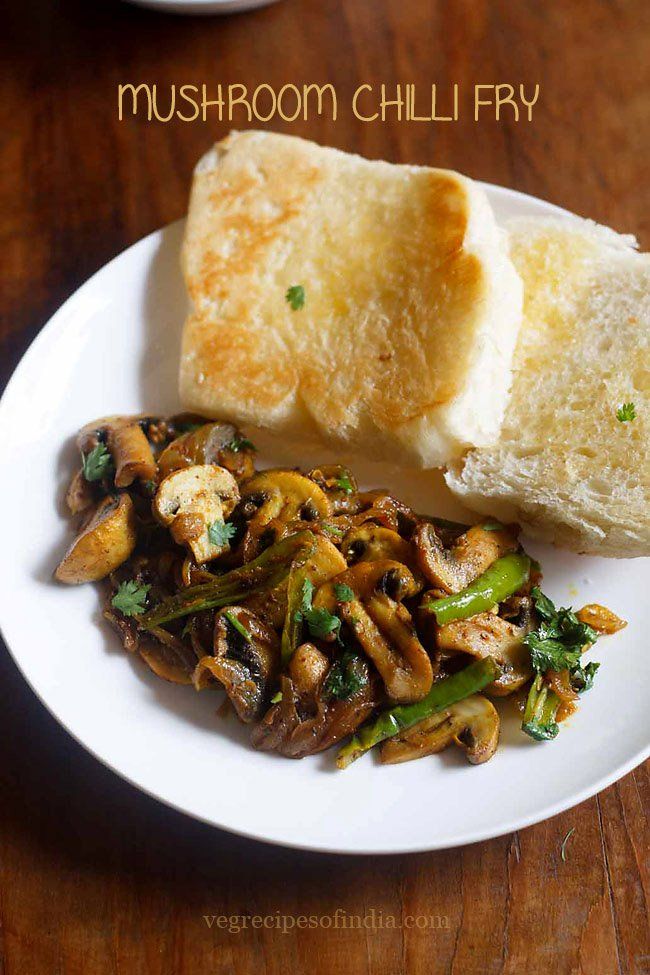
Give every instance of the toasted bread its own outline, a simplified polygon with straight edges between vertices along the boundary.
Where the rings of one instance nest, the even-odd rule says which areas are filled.
[[[513,221],[511,228],[511,254],[525,285],[524,320],[516,352],[512,393],[498,444],[491,448],[472,451],[446,474],[448,485],[468,506],[506,521],[520,521],[532,535],[583,553],[622,557],[650,555],[650,254],[636,254],[633,240],[587,221],[536,218]],[[618,412],[624,403],[634,403],[635,419],[624,420],[630,411]]]
[[[512,355],[521,318],[521,285],[483,189],[455,172],[366,160],[292,137],[251,131],[232,134],[204,157],[196,167],[183,250],[183,269],[193,308],[185,326],[180,379],[181,398],[186,409],[271,429],[294,441],[327,442],[365,454],[427,467],[454,461],[468,446],[489,444],[497,438],[510,384]],[[304,287],[304,306],[295,310],[286,298],[288,288]]]

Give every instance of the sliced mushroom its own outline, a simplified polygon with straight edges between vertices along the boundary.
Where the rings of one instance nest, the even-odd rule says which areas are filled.
[[[359,600],[366,601],[376,592],[384,592],[397,602],[417,595],[420,590],[418,583],[409,569],[402,563],[388,559],[372,562],[360,562],[353,566],[349,567],[334,579],[321,585],[314,598],[314,607],[318,608],[323,607],[333,612],[339,602],[333,587],[338,584],[348,585],[352,589]]]
[[[215,523],[222,523],[234,508],[240,496],[235,478],[226,469],[212,465],[196,465],[173,472],[163,479],[154,498],[153,512],[158,521],[169,528],[173,538],[178,544],[187,544],[195,561],[200,564],[216,558],[230,548],[227,539],[222,542],[211,540],[210,529]]]
[[[369,522],[347,532],[341,544],[341,551],[348,565],[352,565],[362,561],[374,561],[388,559],[408,565],[412,572],[415,563],[414,548],[394,530]]]
[[[286,661],[291,659],[300,642],[303,628],[299,613],[305,584],[309,582],[316,589],[346,570],[346,563],[338,549],[326,537],[314,535],[308,554],[292,567],[289,577],[287,595],[287,613],[282,635],[282,660]],[[334,639],[335,634],[333,632],[330,637]]]
[[[129,487],[136,478],[145,481],[155,480],[157,476],[157,469],[150,444],[142,429],[140,422],[142,418],[137,416],[111,416],[96,421],[83,427],[78,436],[77,441],[81,451],[85,454],[100,442],[106,442],[115,464],[115,475],[114,482],[117,487]]]
[[[518,544],[515,535],[507,529],[490,531],[478,526],[471,528],[455,540],[451,548],[445,549],[441,534],[434,525],[421,521],[415,530],[414,539],[419,567],[427,579],[437,588],[448,594],[459,592],[480,575],[497,559],[509,552],[516,551]]]
[[[320,588],[314,600],[314,606],[332,609],[338,603],[335,586],[341,584],[348,586],[354,594],[354,599],[340,603],[339,611],[368,657],[373,661],[383,680],[388,694],[394,701],[407,702],[419,700],[427,694],[432,685],[433,671],[431,660],[419,640],[409,612],[399,601],[418,593],[418,585],[412,574],[403,564],[388,560],[376,562],[360,562]]]
[[[103,579],[131,556],[137,540],[136,517],[133,503],[128,494],[106,497],[100,502],[92,516],[70,547],[55,572],[55,577],[63,583],[76,584]]]
[[[257,473],[246,482],[242,489],[242,512],[249,522],[249,529],[257,531],[277,519],[285,524],[297,520],[309,522],[328,517],[331,512],[329,501],[322,489],[313,481],[296,471],[290,470],[270,470]]]
[[[158,463],[161,476],[165,477],[172,471],[196,465],[213,464],[224,467],[230,471],[237,480],[248,478],[254,473],[253,450],[245,445],[233,451],[232,445],[242,441],[240,431],[231,424],[215,422],[204,422],[199,426],[184,433],[172,441],[159,456]]]
[[[353,517],[353,523],[358,526],[372,520],[405,536],[410,537],[417,523],[417,517],[411,508],[385,490],[376,490],[360,494],[359,499],[361,511]]]
[[[74,475],[66,493],[66,505],[69,511],[73,516],[89,510],[95,503],[95,494],[91,485],[84,476],[82,471],[78,470]]]
[[[126,487],[130,485],[137,479],[144,481],[155,481],[157,474],[157,469],[150,445],[140,426],[136,423],[109,427],[107,433],[107,444],[115,463],[115,486],[120,487]]]
[[[140,656],[155,675],[169,682],[185,685],[192,684],[192,677],[196,664],[196,657],[192,650],[184,644],[183,640],[161,628],[157,628],[149,634],[139,634],[137,648]]]
[[[222,684],[240,719],[248,723],[259,717],[265,705],[271,683],[274,679],[279,665],[279,641],[276,633],[247,608],[232,605],[220,612],[215,621],[214,636],[214,655],[205,657],[199,662],[194,673],[194,683],[198,690],[205,687],[212,677]]]
[[[478,659],[491,656],[498,662],[502,671],[498,679],[488,686],[488,691],[496,696],[505,696],[523,686],[532,676],[530,654],[523,642],[525,636],[533,628],[532,609],[529,599],[521,599],[522,606],[517,622],[504,619],[494,613],[484,612],[463,620],[456,620],[436,628],[436,642],[439,651],[446,656],[456,653],[466,653]]]
[[[288,672],[298,695],[305,699],[315,699],[322,683],[330,667],[330,661],[326,654],[310,643],[304,643],[296,649],[289,663]]]
[[[498,714],[491,702],[477,693],[457,703],[446,709],[427,718],[384,743],[380,751],[380,761],[385,764],[401,763],[437,753],[453,743],[464,748],[467,758],[472,764],[480,764],[489,760],[495,752],[498,743],[500,722]]]
[[[356,694],[345,700],[334,700],[326,702],[319,698],[314,712],[305,712],[303,702],[289,676],[283,676],[280,687],[281,700],[272,706],[259,724],[254,728],[251,741],[254,747],[266,751],[276,751],[287,757],[300,758],[322,751],[351,734],[368,718],[379,702],[376,683],[367,675],[367,679]]]
[[[353,513],[359,510],[361,504],[358,494],[358,488],[356,480],[350,470],[340,465],[324,465],[309,471],[307,476],[319,485],[329,498],[333,514]]]

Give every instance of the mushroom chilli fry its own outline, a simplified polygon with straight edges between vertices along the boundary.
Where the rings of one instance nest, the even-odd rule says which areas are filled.
[[[127,652],[137,654],[157,677],[207,692],[222,689],[238,719],[250,726],[253,747],[298,759],[343,742],[336,764],[343,769],[377,744],[382,764],[410,761],[457,744],[472,765],[486,762],[498,748],[500,717],[493,701],[518,691],[525,699],[522,731],[537,741],[551,740],[592,684],[599,664],[581,660],[600,634],[617,632],[626,623],[597,603],[577,611],[557,607],[540,591],[541,569],[521,548],[517,526],[486,522],[472,527],[415,511],[386,489],[360,490],[352,471],[338,464],[309,469],[255,469],[255,446],[233,425],[191,414],[171,416],[109,416],[86,425],[76,438],[81,460],[65,496],[68,510],[77,521],[77,535],[54,573],[58,581],[69,584],[105,580],[105,618],[115,627]]]

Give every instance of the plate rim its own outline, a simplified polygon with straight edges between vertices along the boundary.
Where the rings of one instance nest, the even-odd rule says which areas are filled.
[[[105,767],[142,793],[183,815],[230,834],[270,845],[328,855],[362,856],[379,855],[386,856],[411,854],[452,849],[500,837],[547,820],[591,798],[630,773],[650,757],[650,741],[623,763],[568,798],[544,806],[532,813],[509,818],[496,830],[492,828],[469,830],[450,841],[396,845],[390,848],[375,846],[349,848],[311,842],[291,841],[254,830],[237,828],[184,806],[139,781],[103,755],[73,731],[63,714],[42,695],[25,671],[8,638],[6,622],[11,614],[5,611],[5,600],[0,598],[0,634],[14,665],[39,702],[73,740]],[[100,267],[70,294],[48,319],[26,348],[12,372],[0,397],[0,434],[14,387],[20,374],[37,354],[42,343],[51,338],[74,304],[82,299],[86,291],[90,290],[96,278],[132,250],[144,246],[154,238],[184,222],[184,217],[148,233],[125,248]],[[488,192],[527,203],[542,204],[549,216],[555,215],[575,220],[578,215],[557,205],[523,192],[487,182],[474,180]]]

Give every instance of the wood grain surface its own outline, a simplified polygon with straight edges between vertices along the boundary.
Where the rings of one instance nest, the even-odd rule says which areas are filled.
[[[289,0],[256,12],[222,19],[165,16],[108,0],[26,0],[5,4],[1,31],[0,384],[4,383],[27,345],[58,305],[94,271],[128,244],[184,213],[192,165],[227,125],[117,119],[117,83],[181,84],[333,82],[348,99],[358,84],[412,82],[419,86],[508,82],[542,86],[532,123],[465,118],[455,124],[362,123],[345,110],[335,124],[324,118],[277,127],[372,156],[455,167],[479,178],[517,188],[638,235],[643,246],[650,247],[649,117],[650,103],[650,4],[645,0]],[[299,853],[236,839],[162,807],[107,771],[64,733],[33,696],[3,648],[0,658],[0,971],[4,975],[201,975],[205,973],[455,973],[461,975],[560,973],[650,973],[648,764],[572,811],[513,835],[450,852],[385,858],[345,858]],[[325,918],[316,926],[286,931],[251,927],[253,915]],[[325,927],[337,910],[375,920],[375,928]],[[216,915],[249,917],[244,930],[230,932],[210,920]],[[408,917],[424,918],[428,928],[405,925]]]

